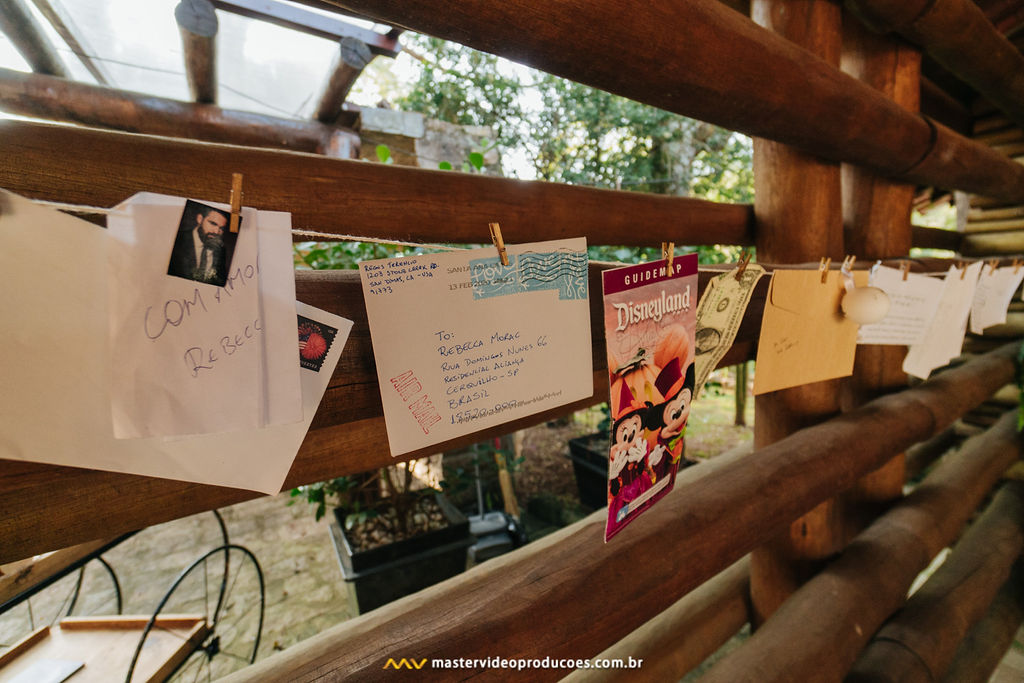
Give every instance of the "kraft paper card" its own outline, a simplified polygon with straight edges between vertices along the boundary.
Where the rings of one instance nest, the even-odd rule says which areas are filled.
[[[300,325],[295,312],[324,327],[321,336],[332,337],[331,344],[313,343],[321,352],[318,370],[300,369],[302,422],[241,431],[180,438],[114,439],[111,405],[112,354],[109,331],[107,294],[108,276],[105,266],[112,241],[104,229],[0,190],[0,282],[6,295],[0,299],[0,319],[4,320],[5,334],[0,337],[0,371],[6,391],[0,392],[0,412],[5,420],[4,438],[0,444],[0,458],[153,476],[273,493],[279,492],[321,399],[346,340],[351,322],[300,303],[294,305],[288,325],[293,351],[292,362],[298,366]]]
[[[853,368],[858,325],[844,317],[840,311],[841,298],[845,291],[840,274],[834,271],[827,272],[824,284],[819,270],[775,270],[768,290],[758,347],[753,391],[755,395],[815,382],[851,375]]]
[[[360,269],[391,454],[395,456],[589,397],[594,391],[585,242],[584,238],[507,246],[509,266],[502,266],[494,248],[362,262]]]
[[[671,267],[663,260],[603,271],[604,315],[609,371],[612,431],[609,455],[608,502],[605,538],[606,542],[672,490],[678,469],[697,462],[685,457],[684,437],[695,389],[694,341],[697,286],[697,254],[688,254],[674,259]]]
[[[1024,279],[1024,267],[1007,266],[994,269],[985,263],[978,281],[971,307],[970,320],[970,331],[974,334],[981,334],[987,327],[1005,323],[1008,307],[1013,295]]]
[[[953,265],[947,270],[939,303],[926,333],[921,342],[910,346],[902,367],[903,371],[925,380],[934,369],[945,365],[952,359],[960,354],[967,328],[968,317],[982,266],[982,262],[975,262],[962,270]]]
[[[858,344],[899,345],[910,345],[920,342],[925,335],[939,303],[944,285],[943,279],[915,273],[906,273],[906,280],[900,269],[877,265],[871,269],[870,284],[884,291],[889,296],[890,307],[886,316],[880,322],[861,326],[858,335]]]
[[[112,404],[115,434],[119,439],[224,432],[302,420],[299,376],[294,363],[294,267],[292,263],[289,214],[244,209],[232,257],[210,268],[210,283],[193,271],[201,245],[197,235],[206,227],[198,212],[204,210],[227,232],[227,206],[141,192],[118,206],[108,219],[109,251],[110,332],[113,357]],[[178,259],[183,245],[192,262],[184,273],[201,279],[169,274],[167,265]]]

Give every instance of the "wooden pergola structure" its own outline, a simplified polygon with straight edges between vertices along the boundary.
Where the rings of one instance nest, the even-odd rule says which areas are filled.
[[[967,257],[1024,253],[1024,0],[769,0],[533,1],[336,0],[310,3],[453,40],[606,90],[755,136],[756,203],[749,206],[353,162],[355,116],[342,103],[369,57],[394,51],[397,34],[334,34],[342,42],[313,121],[299,122],[217,108],[209,16],[179,11],[193,103],[175,102],[74,83],[18,19],[20,0],[0,0],[0,29],[24,39],[35,74],[0,72],[0,109],[86,127],[13,120],[0,123],[0,186],[34,198],[107,207],[140,190],[205,198],[235,170],[246,176],[246,204],[292,213],[295,227],[403,240],[478,242],[493,219],[518,242],[586,235],[589,243],[647,246],[658,243],[756,245],[759,262],[778,265],[817,262],[819,258],[905,259],[913,246],[951,249]],[[386,679],[386,659],[643,657],[641,671],[603,671],[600,676],[663,680],[690,670],[750,621],[755,635],[706,674],[709,681],[986,680],[1024,618],[1020,556],[1024,543],[1024,487],[1000,477],[1022,454],[1014,406],[952,453],[949,426],[1014,381],[1017,342],[1002,344],[974,339],[962,363],[911,389],[901,371],[902,349],[859,347],[854,376],[758,396],[754,453],[727,456],[681,473],[675,492],[608,545],[601,544],[603,521],[596,516],[456,578],[330,630],[237,674],[234,680]],[[254,495],[228,488],[0,460],[0,563],[238,502]],[[358,273],[298,272],[298,298],[356,321],[344,353],[285,487],[389,465],[383,417]],[[962,233],[911,227],[910,208],[919,185],[973,195]],[[603,325],[593,324],[594,395],[578,404],[448,442],[442,448],[462,446],[607,399]],[[753,358],[761,314],[755,301],[723,366]],[[298,27],[303,21],[260,2],[219,0],[212,5]],[[908,601],[908,587],[938,552],[956,541],[950,560]],[[916,260],[917,271],[946,270],[949,259]],[[565,670],[532,670],[534,679],[557,679]],[[931,466],[926,476],[906,495],[905,482]],[[600,267],[591,266],[591,291],[600,291]],[[486,670],[489,679],[516,675],[508,670]],[[662,613],[666,593],[680,601]],[[1012,323],[995,333],[1018,337]],[[702,288],[715,271],[701,269]]]

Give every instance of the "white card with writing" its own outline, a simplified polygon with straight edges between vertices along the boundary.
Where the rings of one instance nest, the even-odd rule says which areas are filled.
[[[923,339],[938,306],[944,285],[943,279],[915,273],[907,273],[905,280],[901,270],[876,264],[871,270],[869,285],[883,290],[889,296],[890,307],[886,316],[880,322],[859,326],[857,344],[902,345],[916,344]]]
[[[254,429],[187,437],[114,439],[111,412],[112,353],[108,319],[108,277],[104,268],[112,242],[106,230],[66,214],[38,206],[11,193],[0,191],[0,284],[6,296],[0,298],[0,316],[9,334],[0,335],[0,372],[5,390],[0,393],[0,413],[5,419],[4,439],[0,439],[0,458],[159,477],[273,493],[279,492],[304,438],[346,342],[352,322],[294,301],[287,326],[293,367],[300,367],[302,421]],[[313,333],[320,335],[313,345],[321,352],[308,360],[297,350],[304,333],[309,340]],[[41,277],[40,264],[47,263],[47,272]]]
[[[360,269],[391,453],[396,456],[592,396],[593,372],[589,307],[586,242],[579,238],[508,246],[509,266],[502,266],[494,248],[362,262]]]
[[[243,209],[237,243],[222,286],[168,274],[168,263],[178,246],[179,226],[188,222],[185,199],[142,192],[120,205],[108,218],[109,254],[110,330],[113,356],[112,403],[115,436],[121,439],[225,432],[302,419],[299,380],[294,361],[294,275],[288,214]],[[212,208],[227,209],[225,205],[209,204]]]
[[[1024,279],[1024,267],[1007,266],[993,269],[990,265],[985,264],[980,275],[971,308],[970,331],[974,334],[980,334],[988,327],[1006,322],[1007,309],[1014,293]]]
[[[963,271],[952,265],[945,276],[943,290],[936,312],[922,341],[910,346],[902,367],[903,371],[925,380],[933,370],[946,364],[960,353],[967,328],[967,321],[982,263],[974,262]]]

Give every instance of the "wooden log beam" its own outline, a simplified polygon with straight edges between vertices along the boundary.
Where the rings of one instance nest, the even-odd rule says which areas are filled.
[[[977,4],[969,0],[912,0],[904,2],[889,0],[847,0],[846,4],[862,17],[870,26],[882,32],[896,32],[923,49],[936,61],[984,96],[1020,125],[1024,126],[1024,55],[991,24]]]
[[[910,227],[912,236],[911,241],[913,247],[948,250],[956,252],[960,251],[963,234],[955,231],[914,225]]]
[[[191,97],[194,102],[204,104],[214,104],[217,100],[217,63],[216,40],[219,25],[213,4],[208,0],[181,0],[174,11],[182,41],[185,70]]]
[[[965,136],[971,136],[973,117],[969,109],[956,99],[940,88],[930,80],[922,77],[920,92],[920,112]]]
[[[954,428],[949,427],[927,441],[918,444],[908,450],[906,454],[906,461],[905,470],[907,479],[912,480],[920,474],[957,444],[960,440]]]
[[[1007,412],[992,429],[967,441],[961,449],[946,456],[914,491],[850,543],[839,559],[800,588],[747,642],[718,664],[701,680],[705,683],[736,683],[744,681],[840,680],[881,623],[903,605],[912,582],[938,552],[957,537],[959,531],[1007,467],[1021,456],[1021,442],[1016,431],[1016,411]]]
[[[744,558],[689,593],[611,647],[600,653],[592,659],[643,659],[641,669],[578,669],[562,679],[562,683],[633,683],[678,680],[701,663],[740,630],[748,622],[749,559]]]
[[[254,147],[263,147],[325,153],[330,148],[338,149],[349,148],[348,156],[358,156],[358,137],[351,131],[314,122],[286,119],[206,105],[193,104],[51,77],[0,69],[0,109],[13,114],[140,133]],[[97,132],[64,127],[59,135],[69,145],[48,165],[63,164],[70,170],[78,157],[87,155],[86,145],[98,140]],[[196,175],[199,171],[201,151],[210,147],[201,143],[182,143],[194,145],[195,157],[190,167],[181,167],[176,172],[182,175]],[[115,152],[103,177],[122,175],[115,169],[123,159]],[[40,134],[31,136],[34,142],[45,146],[47,135],[35,124],[29,126]],[[222,159],[239,154],[237,149],[223,148]],[[118,138],[103,138],[110,154]],[[42,164],[32,174],[47,174],[46,164]],[[221,177],[230,173],[223,167],[215,170]],[[54,177],[53,185],[55,193],[62,183]],[[174,144],[170,141],[154,142],[155,146]],[[33,154],[35,163],[41,163],[42,159]],[[126,140],[131,137],[123,134],[120,139]],[[157,163],[158,155],[149,162]]]
[[[1000,590],[988,612],[969,632],[960,646],[943,680],[947,683],[987,683],[1014,640],[1015,635],[1024,619],[1024,558],[1016,563],[1009,579]]]
[[[681,4],[664,0],[648,3],[640,14],[622,0],[598,0],[582,6],[574,0],[553,0],[543,3],[521,0],[498,3],[476,0],[461,3],[456,13],[442,0],[333,0],[337,4],[380,20],[451,40],[652,105],[752,135],[791,145],[823,158],[865,165],[886,175],[925,184],[995,196],[1024,198],[1024,167],[980,145],[987,177],[971,177],[958,169],[959,160],[949,157],[947,145],[970,147],[973,143],[944,136],[938,141],[931,124],[805,50],[759,26],[716,0],[695,0]],[[928,166],[917,167],[919,160],[932,156]]]
[[[864,683],[929,682],[941,680],[947,671],[964,636],[985,614],[999,589],[1010,576],[1012,566],[1024,547],[1024,482],[1010,481],[1001,488],[983,514],[969,527],[945,561],[907,601],[900,611],[879,630],[857,659],[846,678],[847,683]]]
[[[829,162],[778,142],[755,138],[753,152],[758,259],[776,263],[807,262],[826,256],[837,262],[844,255],[840,163]],[[822,558],[830,556],[841,547],[842,540],[835,500],[826,501],[793,523],[788,528],[751,554],[751,599],[755,626],[765,620],[817,567]],[[751,15],[757,23],[807,49],[830,65],[839,66],[841,52],[841,8],[834,3],[818,0],[793,5],[782,0],[751,0]],[[829,419],[840,410],[838,380],[808,384],[755,397],[754,448],[763,448],[806,426]]]
[[[345,37],[339,43],[339,50],[336,55],[327,81],[313,117],[314,119],[327,124],[334,124],[338,119],[345,101],[354,83],[373,57],[366,43],[354,37]]]
[[[753,244],[752,211],[748,205],[718,204],[696,199],[634,193],[335,159],[276,151],[250,149],[18,121],[0,121],[0,186],[28,197],[109,207],[142,190],[223,202],[231,171],[245,173],[246,203],[266,210],[291,211],[293,228],[409,241],[469,243],[489,242],[487,222],[500,221],[507,240],[526,242],[586,235],[590,244],[647,246],[673,240],[677,245],[720,244]]]
[[[365,29],[337,18],[309,11],[272,0],[214,0],[213,4],[218,9],[334,41],[339,41],[347,37],[357,38],[367,44],[373,54],[395,57],[401,49],[397,39],[397,34],[381,34],[369,29]]]
[[[0,0],[0,29],[35,73],[51,75],[66,78],[68,73],[63,63],[35,20],[23,0]]]
[[[604,521],[599,513],[521,550],[480,565],[459,577],[324,632],[237,674],[233,681],[260,680],[305,681],[332,677],[382,681],[387,674],[382,668],[388,657],[466,658],[500,656],[523,657],[590,657],[623,637],[663,608],[743,556],[768,536],[917,441],[928,438],[1013,376],[1016,345],[1008,345],[999,351],[943,373],[916,388],[882,398],[823,424],[810,427],[751,455],[719,464],[715,460],[682,471],[672,492],[611,543],[602,543]],[[534,680],[553,680],[565,672],[533,670]],[[517,672],[490,670],[493,678],[508,681]],[[614,601],[593,586],[616,586]],[[685,543],[664,544],[670,538],[685,539]],[[643,567],[643,580],[638,580],[636,567]],[[791,639],[781,650],[793,650]],[[805,676],[793,680],[819,680]]]

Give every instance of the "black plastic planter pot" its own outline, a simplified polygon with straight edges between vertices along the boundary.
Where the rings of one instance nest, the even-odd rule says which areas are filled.
[[[366,551],[354,552],[343,530],[345,512],[337,508],[329,527],[348,592],[349,611],[353,615],[361,614],[456,575],[465,570],[467,562],[467,548],[474,543],[467,518],[445,498],[439,495],[437,501],[449,523],[447,527]]]
[[[592,508],[601,508],[607,506],[609,434],[598,433],[579,437],[569,440],[569,456],[572,461],[574,473],[581,503]]]

